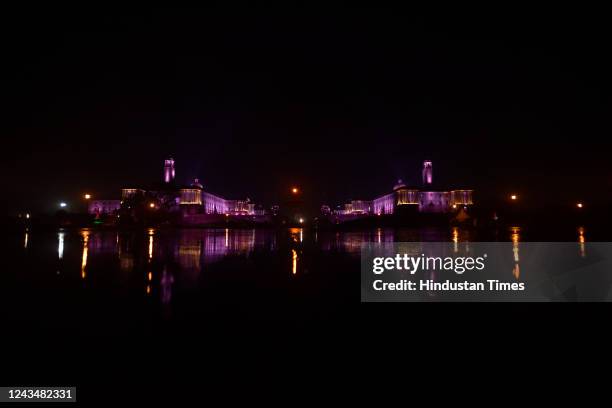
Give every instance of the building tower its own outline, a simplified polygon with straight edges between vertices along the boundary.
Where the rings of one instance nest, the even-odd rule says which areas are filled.
[[[170,158],[165,160],[164,171],[164,182],[167,183],[173,182],[175,177],[175,173],[174,162],[173,158]]]
[[[423,182],[424,185],[431,185],[433,181],[433,175],[432,162],[427,160],[423,162],[423,168],[422,172]]]

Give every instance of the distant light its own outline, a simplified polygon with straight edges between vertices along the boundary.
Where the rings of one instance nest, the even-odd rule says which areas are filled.
[[[297,194],[299,191],[297,187],[293,187],[291,191],[292,191],[293,194]]]
[[[68,204],[64,202],[60,202],[59,206],[62,208],[65,208],[67,205]]]
[[[299,222],[301,225],[304,221],[304,219],[302,218],[301,219],[300,217]]]
[[[517,195],[514,195],[514,194],[510,196],[511,200],[517,200]]]
[[[151,208],[155,208],[155,204],[154,203],[150,203],[149,206]]]
[[[583,204],[580,202],[578,203],[577,204],[578,209],[579,208],[583,208]]]
[[[456,209],[457,207],[456,203],[455,205],[454,203],[452,206],[453,209]]]
[[[87,200],[91,199],[91,195],[90,194],[86,194],[85,193],[84,198]]]
[[[26,219],[29,219],[30,218],[30,214],[28,213],[26,213]]]

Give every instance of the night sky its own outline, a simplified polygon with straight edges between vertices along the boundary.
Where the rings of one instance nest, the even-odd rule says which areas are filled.
[[[502,197],[514,190],[537,205],[576,200],[609,201],[612,178],[609,151],[612,63],[609,58],[612,26],[603,10],[465,9],[425,11],[382,9],[213,10],[209,9],[88,9],[36,8],[4,10],[1,29],[2,61],[0,71],[4,170],[1,174],[3,211],[55,211],[60,200],[74,202],[86,191],[98,198],[120,198],[120,187],[139,187],[161,180],[163,159],[172,155],[177,161],[177,180],[185,183],[197,176],[208,190],[232,198],[248,197],[267,206],[279,202],[291,185],[299,185],[312,206],[339,204],[350,198],[369,199],[389,191],[398,178],[417,185],[423,159],[434,160],[434,180],[441,185],[474,187],[483,200]]]

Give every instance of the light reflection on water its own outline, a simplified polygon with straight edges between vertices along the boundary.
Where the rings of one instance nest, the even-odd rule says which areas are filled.
[[[61,229],[58,233],[58,248],[57,246],[58,257],[60,260],[63,259],[64,253],[64,248],[65,232]]]
[[[363,244],[368,242],[391,243],[401,239],[417,240],[425,236],[443,240],[445,232],[435,235],[430,231],[420,232],[404,231],[398,235],[393,229],[380,228],[370,231],[328,232],[317,231],[313,232],[298,228],[287,229],[285,237],[282,231],[259,229],[188,229],[167,231],[151,228],[142,233],[136,232],[117,232],[83,229],[78,232],[80,236],[80,275],[84,280],[87,276],[88,265],[92,258],[114,255],[118,261],[118,271],[130,272],[137,268],[143,270],[146,285],[145,292],[150,295],[154,289],[150,286],[155,282],[155,270],[159,263],[175,262],[186,276],[195,276],[208,266],[228,257],[236,257],[249,258],[254,251],[276,254],[286,250],[289,255],[291,275],[297,274],[304,250],[341,253],[357,257]],[[73,242],[66,243],[66,232],[62,230],[58,234],[58,258],[63,259],[66,244],[73,251]],[[171,282],[171,272],[166,271],[165,282]],[[70,265],[66,263],[59,266],[69,270]],[[458,234],[455,229],[454,236]]]
[[[349,231],[313,231],[300,228],[292,228],[282,231],[262,229],[183,229],[167,230],[150,228],[144,231],[112,231],[83,229],[76,231],[60,229],[56,234],[57,273],[63,275],[78,271],[78,276],[85,281],[91,278],[91,265],[97,261],[115,259],[107,267],[128,275],[137,270],[146,295],[155,295],[167,303],[172,297],[172,288],[176,279],[188,286],[197,283],[200,275],[209,267],[225,259],[238,259],[237,268],[257,254],[284,259],[287,276],[299,277],[308,266],[312,258],[324,254],[340,254],[352,259],[358,259],[362,246],[367,243],[418,242],[451,242],[453,253],[469,253],[471,242],[475,241],[473,231],[454,226],[447,228],[428,228],[408,229],[376,228],[371,230]],[[512,244],[513,267],[510,273],[517,281],[527,272],[521,268],[521,244],[524,240],[522,227],[510,226],[506,236]],[[586,229],[581,226],[576,229],[577,254],[584,259],[587,255],[586,244]],[[24,252],[36,256],[31,245],[38,237],[29,230],[25,230],[23,237]],[[80,252],[80,262],[76,262],[75,251]],[[105,273],[98,266],[94,274]]]
[[[515,226],[510,228],[511,234],[511,240],[513,244],[513,249],[514,265],[512,270],[512,274],[517,281],[520,277],[520,231],[521,231],[520,227]]]
[[[82,279],[85,279],[86,275],[86,270],[88,255],[89,237],[90,233],[88,229],[83,229],[81,232],[83,239],[82,260],[81,258],[81,275]]]
[[[586,244],[585,232],[585,228],[581,226],[582,227],[578,227],[577,231],[578,231],[579,252],[580,256],[583,258],[587,257],[586,256],[586,247],[585,242]]]
[[[294,274],[294,276],[297,272],[297,267],[298,257],[297,253],[293,248],[292,251],[292,274]]]

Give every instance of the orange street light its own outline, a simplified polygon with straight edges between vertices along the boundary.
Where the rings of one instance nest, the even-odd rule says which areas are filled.
[[[518,196],[517,198],[517,195],[513,194],[510,196],[510,199],[514,201],[517,200]]]
[[[297,187],[293,187],[291,191],[292,191],[293,194],[298,194],[299,191]]]
[[[579,208],[583,208],[583,204],[580,202],[578,203],[577,204],[578,209]]]
[[[87,200],[91,199],[91,195],[87,193],[87,194],[84,195],[84,198]]]
[[[151,202],[149,205],[150,208],[155,208],[155,204]]]

